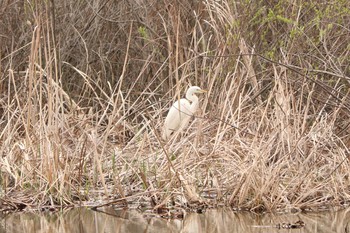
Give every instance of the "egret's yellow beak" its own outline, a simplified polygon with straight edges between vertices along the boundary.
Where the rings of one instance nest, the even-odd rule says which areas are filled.
[[[199,93],[207,93],[207,90],[204,90],[202,89],[197,92]]]

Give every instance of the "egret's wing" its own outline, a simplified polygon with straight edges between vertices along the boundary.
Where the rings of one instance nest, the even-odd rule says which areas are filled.
[[[186,99],[180,99],[180,103],[179,101],[177,101],[173,104],[172,109],[175,109],[173,110],[178,112],[177,113],[178,117],[182,120],[187,117],[191,117],[192,115],[191,109],[191,105],[189,101]]]
[[[170,109],[165,120],[164,126],[163,137],[164,138],[169,138],[172,133],[177,131],[187,126],[189,120],[192,114],[190,110],[190,104],[188,100],[184,99],[180,99],[180,102],[178,101],[175,102]]]
[[[165,120],[165,124],[167,128],[172,130],[174,131],[178,129],[180,123],[180,119],[179,112],[174,106],[172,106],[169,111]]]
[[[177,108],[179,108],[178,105],[179,105],[178,102],[176,106],[175,103],[173,106],[179,111],[180,119],[181,119],[180,122],[179,129],[177,130],[182,130],[186,128],[190,120],[192,115],[193,115],[191,110],[191,106],[190,102],[186,99],[182,99],[179,101],[181,101],[180,105],[180,109]]]

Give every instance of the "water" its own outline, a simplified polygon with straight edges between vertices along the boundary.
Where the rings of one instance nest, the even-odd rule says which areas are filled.
[[[334,212],[326,212],[302,214],[303,213],[291,214],[268,214],[258,215],[246,212],[242,213],[233,212],[227,209],[209,210],[202,214],[190,213],[185,215],[184,220],[168,220],[131,210],[115,210],[111,208],[104,209],[105,213],[98,212],[85,208],[78,208],[54,213],[15,213],[1,217],[0,232],[25,232],[30,233],[39,232],[52,233],[56,232],[67,233],[106,233],[131,232],[135,233],[156,232],[207,232],[213,233],[217,232],[224,233],[228,232],[232,233],[253,232],[266,233],[298,232],[329,233],[336,232],[343,233],[350,232],[350,210],[345,210]],[[294,223],[300,220],[304,222],[305,226],[299,229],[278,229],[274,227],[278,224],[285,223]]]

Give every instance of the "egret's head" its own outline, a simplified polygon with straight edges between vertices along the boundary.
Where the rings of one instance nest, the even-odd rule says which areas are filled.
[[[196,86],[192,86],[188,89],[187,94],[191,95],[196,94],[206,93],[207,91],[200,88],[201,87]]]
[[[206,93],[207,91],[200,88],[201,87],[196,86],[192,86],[187,90],[186,94],[186,98],[191,101],[194,101],[197,97],[194,95],[197,94]]]

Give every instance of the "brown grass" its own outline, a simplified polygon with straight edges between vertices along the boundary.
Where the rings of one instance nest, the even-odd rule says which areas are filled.
[[[26,1],[3,1],[0,5],[0,36],[1,40],[0,67],[0,168],[2,209],[38,208],[48,206],[96,205],[109,203],[133,206],[138,203],[150,203],[154,209],[173,208],[200,209],[206,206],[230,206],[235,209],[247,209],[257,211],[272,211],[288,209],[306,210],[347,204],[350,196],[349,175],[350,165],[348,160],[350,140],[349,125],[349,15],[346,11],[350,7],[347,1],[332,8],[313,0],[295,5],[282,0],[273,6],[256,3],[206,1],[195,3],[184,0],[169,3],[157,1],[106,1],[90,3],[78,1]],[[160,140],[163,119],[172,102],[183,95],[189,84],[208,89],[208,95],[201,99],[201,108],[185,133],[167,142]]]

